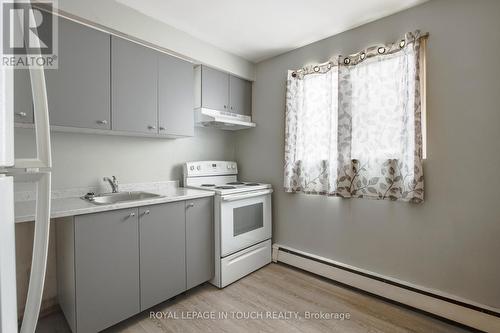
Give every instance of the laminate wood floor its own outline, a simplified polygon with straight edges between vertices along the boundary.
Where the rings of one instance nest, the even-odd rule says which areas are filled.
[[[317,276],[280,264],[271,264],[221,290],[207,284],[202,285],[108,329],[103,332],[146,333],[187,332],[291,332],[338,332],[347,333],[368,332],[372,333],[413,332],[437,333],[442,332],[470,332],[464,329],[411,310],[342,286]],[[60,312],[41,319],[36,333],[66,333],[71,332]],[[316,316],[331,314],[332,318],[306,318],[307,313]],[[157,312],[157,317],[150,317],[150,311]],[[196,318],[200,316],[211,317],[208,319]]]

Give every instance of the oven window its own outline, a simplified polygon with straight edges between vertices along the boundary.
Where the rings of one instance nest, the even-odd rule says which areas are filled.
[[[263,203],[259,203],[257,204],[249,205],[236,208],[233,211],[234,228],[234,232],[233,236],[237,236],[263,227]]]

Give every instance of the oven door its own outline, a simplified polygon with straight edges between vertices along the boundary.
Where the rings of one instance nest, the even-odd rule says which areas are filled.
[[[267,189],[258,191],[229,195],[223,196],[221,199],[220,221],[221,233],[221,257],[224,257],[263,241],[271,238],[272,231],[271,218],[271,197],[272,189]]]

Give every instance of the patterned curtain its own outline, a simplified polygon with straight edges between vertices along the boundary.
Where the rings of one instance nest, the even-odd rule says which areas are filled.
[[[338,196],[346,198],[355,197],[405,201],[419,203],[424,199],[424,181],[422,165],[422,139],[420,81],[421,35],[417,32],[406,34],[405,38],[395,43],[371,47],[359,53],[345,57],[340,56],[337,61],[288,72],[286,103],[286,127],[284,185],[285,191]]]

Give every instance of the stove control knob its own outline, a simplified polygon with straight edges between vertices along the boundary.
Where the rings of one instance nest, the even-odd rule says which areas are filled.
[[[228,169],[232,168],[231,167],[228,163],[227,168]]]
[[[196,167],[198,171],[201,170],[201,166],[199,165]]]
[[[234,163],[232,166],[232,169],[236,169],[236,165]]]
[[[190,170],[194,171],[192,170],[194,170],[194,166],[190,166]]]

